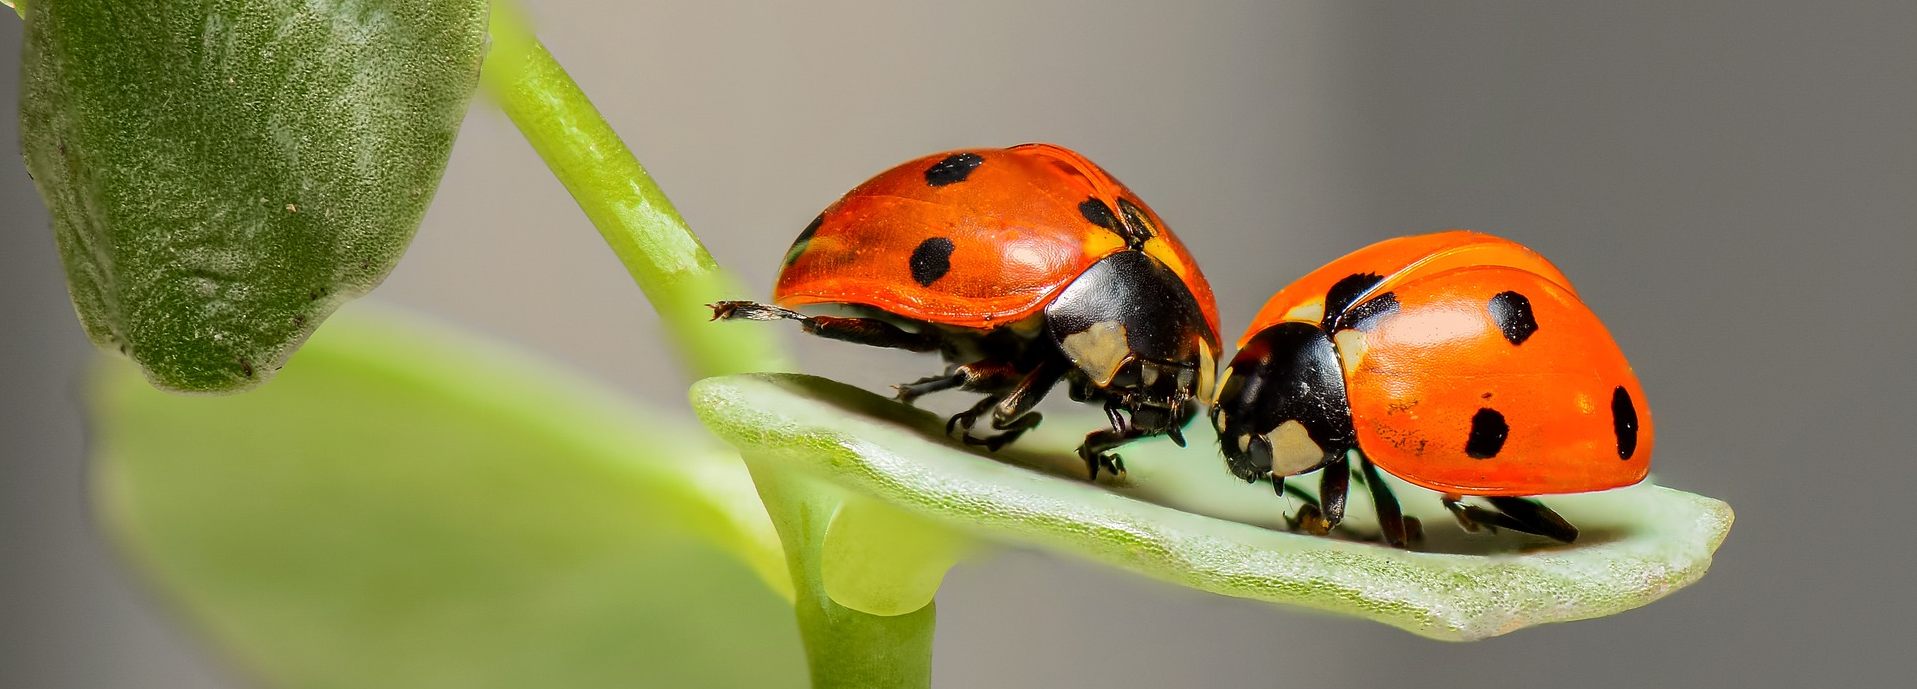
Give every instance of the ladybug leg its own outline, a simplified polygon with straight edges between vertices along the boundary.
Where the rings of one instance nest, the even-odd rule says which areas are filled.
[[[1047,359],[1023,378],[1016,387],[1002,397],[992,408],[993,419],[992,428],[1003,432],[991,437],[980,439],[991,451],[995,451],[1038,425],[1042,419],[1042,415],[1032,410],[1065,374],[1065,368],[1054,361]],[[967,442],[974,442],[968,435]]]
[[[1131,441],[1146,436],[1144,432],[1129,427],[1123,430],[1101,430],[1089,433],[1078,449],[1078,454],[1087,464],[1090,480],[1095,481],[1102,467],[1116,477],[1124,475],[1125,471],[1121,457],[1109,451]]]
[[[940,337],[932,333],[911,332],[880,319],[819,316],[808,316],[785,308],[748,301],[722,301],[707,305],[714,310],[712,320],[732,320],[737,319],[761,321],[782,320],[800,321],[803,332],[827,338],[878,347],[902,349],[915,352],[929,352],[939,350],[942,343]]]
[[[905,383],[893,386],[896,392],[895,400],[909,405],[914,404],[916,399],[927,394],[950,389],[961,386],[964,382],[964,377],[956,371],[952,373],[926,377],[909,383]]]
[[[954,367],[946,374],[924,378],[915,382],[894,386],[897,391],[895,399],[911,405],[917,398],[929,393],[956,388],[984,392],[994,392],[1003,390],[1020,380],[1020,373],[1010,361],[988,359]]]
[[[948,419],[946,426],[946,435],[952,435],[969,431],[976,423],[977,419],[990,411],[1003,396],[991,395],[980,400],[972,407],[966,411],[954,415]]]
[[[1348,457],[1342,456],[1322,467],[1319,500],[1315,503],[1307,502],[1299,511],[1297,515],[1287,520],[1293,529],[1320,536],[1328,534],[1342,522],[1349,488],[1350,470]]]
[[[948,434],[960,426],[968,430],[976,424],[978,418],[989,411],[992,417],[991,427],[1001,433],[984,437],[962,436],[966,444],[983,446],[994,452],[1016,439],[1025,432],[1039,425],[1042,415],[1032,410],[1064,374],[1063,368],[1050,362],[1045,362],[1022,377],[1017,385],[1004,394],[988,396],[966,412],[954,416],[947,424]]]
[[[1579,533],[1577,528],[1540,502],[1522,497],[1490,497],[1489,502],[1515,523],[1504,527],[1514,530],[1543,536],[1567,543],[1574,542]]]
[[[1108,398],[1104,406],[1112,428],[1092,432],[1087,435],[1077,451],[1079,455],[1087,464],[1090,480],[1095,481],[1101,468],[1106,469],[1115,476],[1122,476],[1125,472],[1122,458],[1110,451],[1124,444],[1151,434],[1131,425],[1121,413],[1122,409],[1117,400]]]
[[[1575,541],[1578,530],[1553,511],[1536,501],[1518,497],[1487,497],[1497,511],[1460,503],[1461,496],[1445,495],[1442,502],[1466,531],[1475,532],[1487,527],[1494,532],[1498,528],[1539,535],[1567,543]]]
[[[1389,545],[1402,548],[1411,540],[1410,533],[1422,530],[1414,525],[1417,520],[1404,516],[1392,490],[1383,480],[1373,463],[1367,458],[1361,456],[1358,463],[1360,468],[1362,481],[1369,491],[1384,539]]]

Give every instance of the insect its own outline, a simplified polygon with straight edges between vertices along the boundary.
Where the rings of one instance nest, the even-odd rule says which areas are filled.
[[[737,301],[713,303],[714,319],[797,320],[808,333],[872,346],[940,353],[947,364],[944,373],[896,386],[897,398],[908,403],[923,395],[953,388],[985,394],[977,404],[947,421],[947,432],[994,451],[1041,423],[1035,404],[1062,380],[1073,400],[1102,403],[1111,427],[1088,433],[1078,451],[1094,481],[1102,468],[1121,475],[1123,462],[1112,450],[1135,439],[1164,434],[1183,446],[1182,430],[1209,396],[1220,352],[1215,298],[1191,255],[1153,211],[1119,181],[1079,154],[1052,144],[1027,144],[1004,149],[970,149],[934,154],[901,164],[856,187],[814,219],[789,248],[775,286],[774,305]],[[852,316],[805,315],[785,307],[834,304]],[[971,431],[983,420],[993,433],[975,437]]]
[[[1444,505],[1467,531],[1501,527],[1572,542],[1578,530],[1549,508],[1524,496],[1594,491],[1629,485],[1645,478],[1653,446],[1653,423],[1639,381],[1607,331],[1556,267],[1533,251],[1510,241],[1475,232],[1454,231],[1387,240],[1342,257],[1277,292],[1258,313],[1225,372],[1211,414],[1229,470],[1248,482],[1269,478],[1282,493],[1285,477],[1322,469],[1321,492],[1290,520],[1294,528],[1323,535],[1341,522],[1353,457],[1377,509],[1385,541],[1400,547],[1418,536],[1419,524],[1404,516],[1378,469],[1441,494]],[[1482,496],[1490,507],[1463,503],[1466,496]]]

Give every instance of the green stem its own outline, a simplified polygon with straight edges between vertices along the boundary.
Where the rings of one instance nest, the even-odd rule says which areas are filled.
[[[809,480],[787,471],[768,471],[767,461],[747,456],[747,466],[753,469],[763,503],[775,513],[789,516],[774,521],[787,548],[788,565],[794,576],[796,610],[814,689],[923,688],[931,686],[931,659],[935,620],[935,602],[908,614],[879,617],[847,608],[833,601],[825,592],[821,567],[827,528],[841,502],[836,492],[805,484]]]
[[[698,378],[752,371],[783,370],[788,366],[767,338],[751,331],[752,324],[712,325],[707,302],[738,298],[747,293],[717,265],[658,186],[565,71],[508,8],[495,4],[491,26],[492,45],[482,76],[483,84],[587,215],[653,305],[674,345]]]
[[[495,3],[491,25],[492,45],[482,77],[484,86],[582,208],[657,310],[668,335],[694,374],[701,377],[787,368],[768,337],[748,331],[750,324],[711,325],[705,303],[741,296],[745,292],[720,269],[646,171],[558,63],[503,3]],[[783,542],[794,586],[796,611],[815,688],[929,687],[934,606],[900,616],[874,616],[837,605],[824,592],[820,564],[826,528],[841,499],[836,494],[806,484],[783,468],[748,460],[748,468]]]

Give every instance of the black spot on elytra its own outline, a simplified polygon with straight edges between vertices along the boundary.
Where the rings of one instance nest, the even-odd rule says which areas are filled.
[[[1080,203],[1078,208],[1084,218],[1093,224],[1110,231],[1122,233],[1120,222],[1109,205],[1100,199],[1093,197]]]
[[[1353,329],[1368,333],[1379,320],[1398,311],[1400,304],[1394,292],[1387,292],[1366,300],[1349,310],[1343,317],[1339,318],[1336,325],[1337,329]]]
[[[790,266],[809,246],[809,241],[820,227],[823,220],[823,212],[805,227],[801,234],[795,239],[784,256],[782,264]]]
[[[1123,220],[1123,227],[1120,231],[1127,241],[1128,245],[1135,247],[1156,236],[1157,230],[1145,212],[1127,199],[1119,198],[1118,207]]]
[[[1634,404],[1629,394],[1623,386],[1615,388],[1611,406],[1612,410],[1614,427],[1620,459],[1629,460],[1634,454],[1638,439],[1638,418]]]
[[[944,158],[927,169],[924,174],[927,184],[934,187],[944,186],[965,181],[974,169],[980,166],[985,159],[975,153],[957,153]]]
[[[950,270],[950,256],[956,247],[950,239],[943,237],[931,237],[920,243],[914,250],[910,258],[910,269],[913,279],[923,286],[929,286],[944,276]]]
[[[240,364],[241,370],[244,376],[250,378],[255,375],[255,371],[251,362],[245,359],[241,359],[237,362]]]
[[[1382,281],[1383,277],[1372,273],[1358,273],[1343,278],[1326,291],[1325,310],[1321,326],[1330,331],[1343,314],[1362,294]]]
[[[1477,459],[1486,459],[1494,457],[1500,452],[1508,436],[1509,428],[1502,414],[1490,408],[1481,408],[1472,419],[1472,426],[1465,450],[1470,457]]]
[[[1528,298],[1514,291],[1506,291],[1493,296],[1489,301],[1488,308],[1489,313],[1508,341],[1514,345],[1520,345],[1539,329]]]

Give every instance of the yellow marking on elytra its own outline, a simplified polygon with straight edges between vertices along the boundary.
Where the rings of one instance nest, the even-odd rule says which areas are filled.
[[[1321,296],[1300,304],[1287,311],[1281,320],[1314,323],[1320,323],[1324,317],[1325,305]]]
[[[1268,435],[1272,449],[1272,473],[1278,476],[1288,476],[1310,470],[1320,465],[1324,459],[1324,451],[1311,437],[1309,432],[1300,421],[1294,419],[1286,421]]]
[[[1200,341],[1199,374],[1198,386],[1194,396],[1200,400],[1211,400],[1214,382],[1216,375],[1216,360],[1208,345]]]
[[[1209,399],[1214,407],[1218,406],[1224,401],[1217,398],[1222,396],[1227,383],[1232,375],[1233,370],[1231,366],[1227,366],[1223,374],[1216,381],[1212,395]],[[1220,424],[1222,427],[1222,420]]]
[[[1367,351],[1368,347],[1364,333],[1354,329],[1340,330],[1333,338],[1340,358],[1342,368],[1347,375],[1357,372]]]
[[[1131,357],[1125,326],[1113,320],[1094,324],[1082,332],[1066,336],[1061,343],[1062,348],[1069,358],[1100,387],[1108,386],[1121,368]]]

